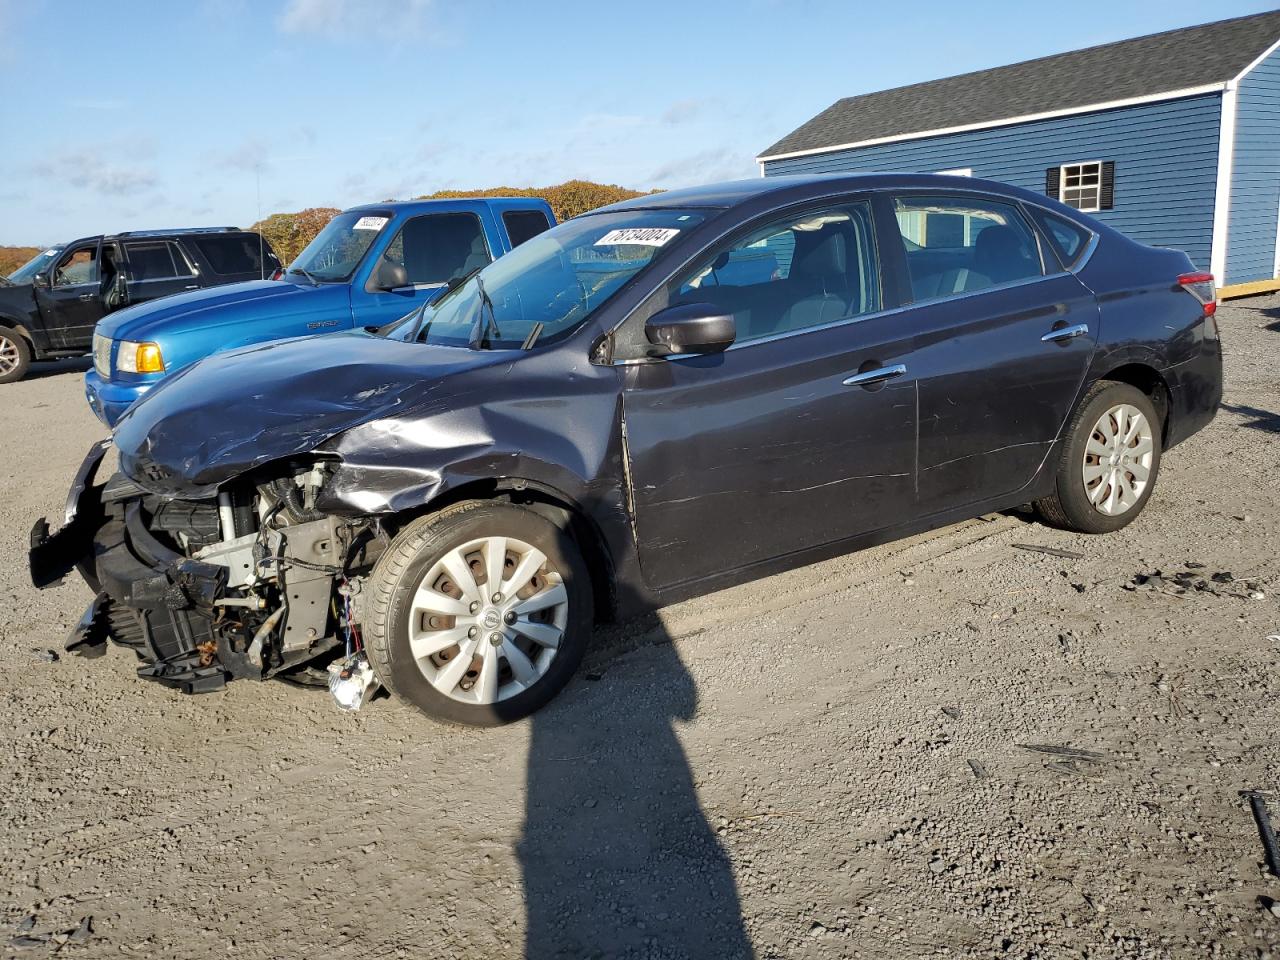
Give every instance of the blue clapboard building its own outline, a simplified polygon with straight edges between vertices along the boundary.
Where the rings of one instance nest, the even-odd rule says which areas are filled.
[[[1280,276],[1280,10],[1118,42],[992,69],[839,100],[758,156],[763,175],[865,171],[947,172],[998,180],[1045,193],[1093,215],[1143,242],[1182,249],[1222,285],[1253,284]]]

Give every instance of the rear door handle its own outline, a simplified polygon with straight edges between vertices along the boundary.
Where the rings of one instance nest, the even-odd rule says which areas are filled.
[[[1089,329],[1087,324],[1077,324],[1052,330],[1041,337],[1042,342],[1060,342],[1088,335]]]
[[[907,374],[907,367],[903,364],[896,364],[861,372],[849,377],[843,381],[843,385],[850,386],[854,385],[865,386],[881,382]]]

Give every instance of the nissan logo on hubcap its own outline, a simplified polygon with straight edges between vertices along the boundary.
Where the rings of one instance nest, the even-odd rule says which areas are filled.
[[[502,619],[500,614],[495,608],[488,608],[482,614],[480,620],[481,624],[487,629],[496,629],[501,625]]]

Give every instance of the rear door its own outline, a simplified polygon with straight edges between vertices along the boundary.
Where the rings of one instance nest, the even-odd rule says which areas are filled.
[[[1096,344],[1099,308],[1091,292],[1061,266],[1016,203],[980,194],[903,194],[893,197],[897,234],[884,239],[885,256],[905,272],[915,298],[909,320],[916,339],[909,372],[919,387],[918,509],[921,516],[1017,492],[1031,482],[1073,409]]]
[[[415,216],[406,220],[372,264],[368,281],[352,289],[351,304],[356,326],[379,326],[393,321],[439,295],[450,281],[461,278],[492,261],[495,257],[488,240],[489,226],[474,212],[452,212]],[[404,287],[389,291],[377,289],[376,283],[380,264],[385,261],[405,267],[408,283]]]
[[[123,269],[127,284],[128,301],[135,304],[197,288],[201,285],[195,268],[179,245],[172,239],[124,239],[120,245],[123,252]]]
[[[101,297],[101,275],[100,271],[102,240],[101,236],[80,240],[66,247],[47,274],[45,282],[35,284],[33,290],[50,343],[56,349],[86,349],[90,346],[94,327],[105,311]]]
[[[659,589],[709,577],[893,524],[909,515],[914,501],[915,384],[899,370],[909,360],[910,338],[898,313],[884,311],[868,203],[852,200],[803,210],[713,247],[694,269],[658,293],[628,323],[637,323],[664,306],[705,301],[735,315],[738,339],[725,353],[632,363],[624,367],[625,428],[640,557],[646,580]]]

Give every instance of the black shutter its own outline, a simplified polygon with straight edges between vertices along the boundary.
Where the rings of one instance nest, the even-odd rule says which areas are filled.
[[[1060,198],[1060,167],[1055,166],[1046,169],[1046,182],[1045,191],[1046,195],[1051,197],[1056,200]]]
[[[1100,198],[1099,206],[1101,210],[1109,210],[1114,208],[1114,195],[1115,163],[1111,161],[1102,162]]]

